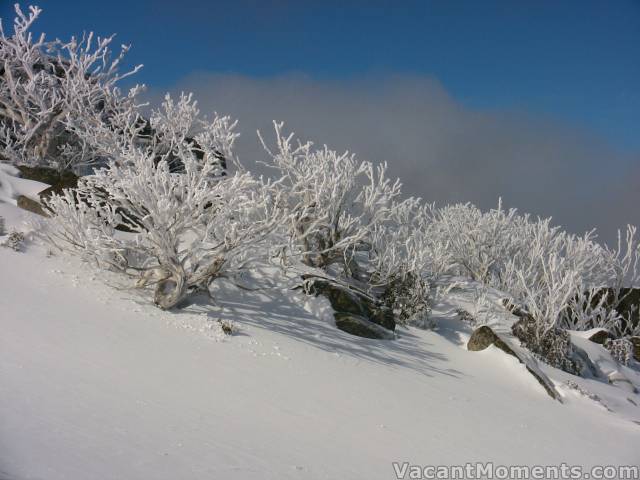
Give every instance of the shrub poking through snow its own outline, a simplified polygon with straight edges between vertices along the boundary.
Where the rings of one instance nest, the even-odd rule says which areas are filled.
[[[2,244],[3,247],[9,248],[17,252],[22,251],[24,244],[25,237],[23,233],[18,231],[13,230],[7,237]]]
[[[410,198],[395,205],[393,218],[375,227],[373,232],[368,258],[371,271],[370,284],[383,287],[382,298],[396,313],[401,323],[424,327],[432,326],[429,320],[433,295],[432,286],[441,274],[447,272],[449,259],[448,255],[431,242],[429,231],[431,205],[421,205],[420,199]]]
[[[540,336],[537,323],[531,316],[525,316],[512,325],[512,333],[521,341],[522,345],[528,349],[542,360],[552,366],[573,374],[580,375],[580,369],[577,363],[573,360],[574,356],[574,350],[571,342],[569,333],[565,330],[554,328],[547,330]]]
[[[474,327],[478,326],[478,322],[471,313],[466,310],[461,308],[457,308],[455,311],[457,316],[459,320],[467,324],[472,327]]]
[[[387,285],[381,297],[382,303],[392,309],[399,324],[413,325],[425,328],[430,325],[429,320],[431,308],[428,283],[422,278],[412,273],[410,273],[402,277],[398,277],[390,281]]]
[[[1,215],[0,217],[0,236],[4,236],[6,233],[5,220]]]
[[[633,357],[633,344],[626,338],[620,338],[618,339],[609,339],[605,340],[604,346],[610,353],[614,359],[618,362],[623,365],[628,365],[631,361]]]
[[[218,323],[222,332],[226,335],[229,336],[233,335],[236,333],[237,329],[234,322],[229,320],[218,319]]]

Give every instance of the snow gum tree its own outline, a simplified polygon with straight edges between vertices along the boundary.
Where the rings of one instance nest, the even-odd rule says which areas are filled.
[[[80,179],[78,188],[53,197],[46,203],[53,216],[44,235],[50,242],[64,250],[73,251],[101,266],[130,274],[136,278],[138,287],[154,286],[154,303],[165,310],[176,306],[191,292],[208,288],[211,281],[241,267],[249,254],[258,251],[267,237],[283,220],[284,210],[279,207],[277,191],[269,184],[256,179],[240,168],[232,175],[222,175],[219,159],[220,151],[233,158],[232,147],[237,135],[234,131],[235,124],[227,117],[216,116],[211,120],[201,119],[195,101],[183,94],[177,102],[167,96],[161,108],[153,113],[150,120],[158,141],[140,142],[140,129],[144,128],[134,109],[118,117],[116,127],[98,122],[86,125],[78,132],[84,140],[109,157],[108,166]],[[185,168],[180,172],[172,172],[168,162],[178,157]],[[198,131],[193,138],[188,136],[193,130]]]
[[[337,264],[350,276],[358,278],[361,274],[357,261],[358,254],[369,249],[372,233],[377,226],[393,218],[397,211],[397,199],[401,192],[400,180],[392,181],[387,177],[387,164],[376,166],[369,162],[359,160],[350,152],[339,153],[326,147],[314,150],[312,142],[294,142],[294,134],[286,135],[282,133],[283,123],[275,123],[276,148],[271,150],[260,136],[263,145],[272,159],[267,165],[275,169],[281,177],[275,184],[281,191],[287,209],[292,212],[287,227],[291,250],[302,258],[303,262],[309,266],[324,269]]]
[[[114,110],[121,108],[119,103],[134,101],[141,87],[134,87],[126,97],[118,94],[117,85],[121,80],[137,72],[141,65],[123,73],[120,67],[129,47],[124,45],[115,56],[110,48],[114,37],[99,38],[92,33],[65,41],[58,40],[48,41],[43,34],[35,37],[31,30],[41,13],[38,7],[30,7],[26,13],[16,4],[15,8],[16,16],[11,34],[5,30],[5,26],[0,22],[0,155],[17,164],[52,167],[61,170],[70,169],[76,172],[99,159],[89,145],[67,128],[67,122],[78,122],[81,117],[89,114],[107,121]]]

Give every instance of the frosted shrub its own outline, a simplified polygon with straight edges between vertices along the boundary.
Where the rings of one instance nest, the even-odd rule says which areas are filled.
[[[74,37],[67,41],[47,41],[44,35],[34,36],[32,28],[42,12],[38,7],[30,7],[26,14],[16,5],[16,17],[12,34],[7,33],[0,22],[0,64],[3,68],[0,74],[0,153],[15,163],[20,164],[78,170],[99,159],[91,146],[73,133],[67,126],[68,122],[81,123],[86,117],[95,117],[105,121],[119,108],[122,102],[134,101],[140,87],[133,88],[128,96],[121,97],[115,86],[124,78],[135,73],[140,67],[124,73],[119,72],[119,67],[129,47],[123,46],[119,54],[114,56],[110,50],[113,37],[97,38],[91,33],[79,38]]]
[[[614,359],[618,362],[623,365],[628,365],[631,361],[633,357],[633,345],[628,339],[624,338],[617,339],[607,339],[604,344],[604,346],[610,353]]]
[[[580,374],[580,367],[574,360],[574,350],[568,331],[557,328],[545,329],[541,334],[539,323],[535,318],[527,316],[521,319],[512,326],[512,333],[521,341],[523,346],[533,352],[536,356],[552,366],[573,374]]]
[[[412,273],[409,273],[404,276],[392,279],[387,285],[381,297],[382,303],[392,309],[396,318],[399,323],[407,325],[413,325],[424,328],[430,326],[429,317],[431,310],[429,284],[422,278]]]
[[[568,300],[567,307],[562,313],[562,319],[561,324],[567,328],[574,330],[588,330],[594,328],[603,328],[613,333],[618,329],[621,321],[622,320],[616,309],[612,307],[611,296],[606,288],[593,287],[592,288],[579,290]]]
[[[438,248],[438,244],[433,242],[430,233],[432,205],[423,205],[419,199],[410,198],[395,205],[393,218],[375,228],[371,237],[371,247],[369,251],[369,266],[372,272],[371,279],[372,286],[381,285],[384,289],[383,298],[396,312],[400,321],[424,327],[429,325],[428,318],[431,310],[433,286],[439,277],[450,269],[450,257],[446,250]]]
[[[632,336],[640,331],[640,327],[636,319],[639,305],[624,306],[629,295],[633,294],[633,290],[624,286],[638,286],[640,282],[640,274],[638,267],[640,252],[635,227],[628,226],[624,236],[618,231],[618,242],[615,248],[603,247],[593,242],[590,249],[581,248],[582,255],[589,259],[585,261],[590,267],[581,266],[582,287],[569,301],[563,317],[563,322],[569,329],[583,330],[598,327],[604,328],[618,338]],[[578,258],[581,256],[568,252]]]
[[[325,269],[334,264],[341,266],[348,275],[355,277],[359,275],[357,261],[358,254],[368,249],[371,234],[375,227],[394,217],[397,204],[394,200],[399,196],[401,186],[398,180],[393,182],[386,177],[387,164],[375,166],[369,162],[361,161],[347,152],[341,154],[325,146],[316,150],[310,142],[293,144],[293,134],[286,136],[282,133],[283,124],[274,122],[276,135],[276,148],[272,150],[261,140],[272,160],[266,165],[276,170],[282,178],[275,184],[280,190],[287,209],[292,212],[287,227],[290,240],[290,250],[301,257],[303,262],[310,266]]]
[[[548,334],[558,328],[584,329],[602,327],[623,336],[619,328],[633,325],[630,319],[622,319],[617,309],[631,291],[625,285],[639,284],[638,266],[639,252],[634,228],[629,226],[625,237],[620,234],[617,248],[609,248],[598,244],[593,231],[581,236],[571,235],[551,225],[551,219],[534,219],[526,215],[519,215],[514,209],[504,210],[500,204],[497,209],[483,213],[471,204],[449,206],[434,211],[430,231],[430,238],[449,249],[453,266],[452,272],[465,275],[506,292],[530,314],[536,323],[529,327],[527,338],[530,345],[543,343]]]
[[[138,141],[137,123],[124,123],[117,134],[98,124],[84,132],[87,141],[94,141],[98,147],[109,153],[110,161],[108,166],[80,179],[77,190],[54,196],[46,203],[53,216],[44,235],[54,246],[76,253],[102,267],[124,272],[136,278],[138,287],[155,286],[154,302],[164,310],[175,306],[192,291],[207,290],[210,282],[225,274],[241,268],[250,254],[265,254],[267,249],[262,247],[267,236],[283,221],[277,195],[270,186],[241,171],[229,176],[222,176],[217,156],[221,150],[230,153],[236,135],[232,130],[234,125],[220,116],[209,122],[201,120],[195,103],[190,96],[182,96],[177,103],[167,96],[161,109],[152,114],[151,123],[163,142],[143,144]],[[192,142],[187,135],[194,124],[201,128],[195,137],[204,155],[194,151]],[[182,173],[171,172],[167,158],[177,156],[185,166]],[[123,227],[131,233],[126,235],[115,230]]]
[[[426,326],[430,308],[430,286],[424,274],[437,263],[431,254],[425,234],[428,221],[425,207],[416,199],[398,200],[402,189],[399,181],[390,181],[386,174],[386,164],[375,167],[369,162],[360,161],[347,152],[340,154],[327,148],[313,149],[311,143],[298,143],[294,147],[292,135],[282,135],[282,124],[275,123],[277,149],[272,151],[264,144],[272,160],[267,165],[275,169],[282,178],[275,184],[281,191],[287,208],[290,212],[288,230],[291,251],[300,256],[306,265],[323,269],[331,274],[330,267],[336,266],[344,273],[346,282],[362,286],[393,310],[399,322]]]
[[[485,213],[481,212],[478,208],[470,204],[460,204],[443,207],[432,212],[431,227],[429,233],[435,245],[445,246],[450,258],[451,265],[456,273],[490,284],[494,278],[499,276],[505,262],[518,250],[519,244],[513,241],[511,234],[521,220],[517,217],[515,209],[505,211],[500,202],[498,208]]]
[[[527,327],[527,340],[530,345],[541,342],[548,332],[555,328],[559,316],[577,290],[580,278],[563,253],[565,237],[559,229],[550,226],[550,220],[533,220],[527,215],[518,215],[516,209],[504,210],[500,202],[498,208],[485,213],[470,204],[449,206],[434,211],[429,234],[435,242],[445,246],[449,250],[453,273],[464,275],[507,292],[529,312],[535,323]]]
[[[0,216],[0,236],[4,236],[6,233],[5,220],[4,218]]]
[[[22,251],[24,244],[25,237],[23,233],[18,231],[13,230],[7,237],[2,244],[3,247],[9,248],[17,252]]]

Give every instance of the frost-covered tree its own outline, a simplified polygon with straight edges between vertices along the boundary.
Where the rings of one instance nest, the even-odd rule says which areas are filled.
[[[215,116],[211,121],[200,119],[196,104],[191,97],[182,95],[176,103],[168,96],[161,108],[151,116],[151,124],[161,142],[139,142],[139,130],[145,126],[135,121],[135,110],[121,116],[116,129],[97,123],[79,131],[92,146],[108,154],[108,166],[80,179],[78,188],[53,197],[46,204],[53,214],[44,237],[61,249],[77,253],[100,266],[127,273],[137,278],[137,287],[155,286],[154,302],[163,309],[174,307],[191,292],[208,288],[212,280],[242,267],[249,256],[267,250],[260,248],[269,234],[283,222],[284,213],[278,203],[277,193],[271,186],[242,171],[228,176],[222,176],[217,154],[222,151],[232,158],[233,143],[237,135],[233,130],[235,124],[226,117]],[[184,167],[181,173],[172,172],[169,163],[170,158],[179,158]],[[194,140],[198,143],[201,154],[193,149]],[[193,139],[189,136],[194,126],[198,130]],[[116,232],[117,227],[131,233]]]
[[[500,201],[498,208],[485,212],[470,204],[459,204],[443,207],[432,212],[430,236],[433,240],[433,244],[448,252],[453,269],[457,273],[485,283],[491,283],[498,278],[505,262],[518,250],[519,245],[512,240],[511,233],[519,224],[526,223],[527,218],[518,218],[516,209],[504,210]]]
[[[432,283],[450,268],[448,254],[439,249],[433,243],[430,234],[433,206],[423,204],[420,199],[410,198],[394,205],[394,217],[376,226],[373,232],[370,252],[371,286],[383,289],[382,300],[392,308],[401,322],[426,327],[431,308],[431,291]]]
[[[117,88],[118,81],[137,72],[140,66],[124,73],[119,71],[123,58],[130,47],[122,46],[119,54],[113,55],[111,48],[113,37],[99,38],[92,33],[65,41],[58,40],[48,41],[43,34],[35,37],[31,29],[42,12],[38,7],[31,7],[24,13],[17,3],[12,35],[6,31],[0,21],[0,155],[17,164],[44,166],[78,171],[97,160],[96,154],[85,141],[72,133],[67,127],[68,122],[78,122],[91,116],[108,122],[113,112],[121,107],[121,102],[133,102],[140,87],[134,87],[127,96],[121,96]]]
[[[293,253],[301,256],[304,263],[310,266],[326,269],[332,265],[340,265],[349,276],[356,277],[360,276],[357,255],[370,247],[370,237],[375,227],[393,218],[396,213],[397,198],[401,192],[401,185],[399,181],[392,182],[387,176],[387,164],[376,166],[369,162],[359,160],[350,152],[339,153],[326,147],[314,149],[312,143],[293,142],[294,134],[286,135],[282,134],[283,123],[275,123],[276,148],[272,151],[260,136],[260,140],[272,159],[267,165],[275,169],[281,177],[276,184],[281,190],[286,207],[292,212],[287,227]]]

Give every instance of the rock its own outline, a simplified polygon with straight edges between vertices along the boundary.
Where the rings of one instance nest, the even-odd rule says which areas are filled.
[[[467,345],[468,350],[473,351],[480,351],[485,349],[492,345],[494,345],[505,353],[514,357],[525,366],[527,370],[540,384],[551,398],[562,402],[561,398],[550,379],[537,367],[534,360],[519,354],[510,346],[508,342],[499,336],[489,327],[484,325],[474,331]]]
[[[491,328],[485,325],[478,328],[474,331],[468,343],[467,348],[470,351],[480,351],[485,349],[492,345],[494,345],[501,350],[510,355],[518,357],[517,356],[510,347],[495,334]]]
[[[629,341],[632,343],[633,347],[633,355],[634,359],[638,362],[640,362],[640,337],[635,336],[637,337],[629,337]]]
[[[377,304],[375,300],[353,289],[331,282],[331,281],[307,275],[303,275],[307,292],[314,295],[322,295],[328,299],[336,313],[342,313],[351,314],[363,318],[368,321],[391,331],[395,330],[396,324],[393,313],[390,308]]]
[[[49,197],[54,193],[60,194],[64,188],[73,188],[77,187],[78,177],[71,172],[67,171],[60,172],[54,169],[43,167],[37,167],[17,166],[21,177],[47,184],[49,187],[43,190],[38,194],[41,201]],[[17,201],[18,207],[32,212],[42,216],[49,216],[42,203],[24,196],[18,196]]]
[[[603,329],[599,329],[599,330],[592,334],[589,338],[590,341],[601,345],[604,345],[605,341],[608,340],[613,340],[614,338],[607,330]]]
[[[338,312],[334,314],[336,325],[339,329],[353,335],[366,338],[375,339],[392,339],[394,335],[392,332],[360,316],[350,313]]]
[[[22,209],[26,210],[41,216],[48,217],[48,213],[45,211],[43,206],[38,202],[32,199],[22,195],[17,197],[17,206]]]
[[[396,323],[393,312],[388,308],[380,307],[370,312],[368,317],[370,321],[374,322],[374,323],[383,327],[388,330],[395,331]]]
[[[69,171],[65,171],[61,172],[54,169],[43,167],[34,167],[18,166],[22,178],[33,180],[50,185],[49,187],[39,193],[41,199],[47,198],[54,193],[59,194],[66,188],[76,188],[79,177]]]

